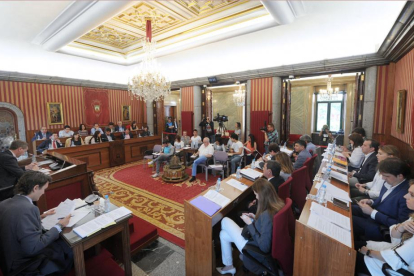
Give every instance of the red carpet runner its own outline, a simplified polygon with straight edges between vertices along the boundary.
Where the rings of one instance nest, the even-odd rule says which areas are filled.
[[[152,168],[147,167],[143,168],[143,163],[140,161],[125,165],[102,170],[95,173],[95,182],[99,188],[102,194],[110,194],[110,198],[112,203],[119,206],[123,205],[131,210],[136,216],[149,222],[157,227],[160,236],[184,248],[184,200],[189,200],[216,183],[217,177],[209,175],[209,181],[205,182],[205,174],[197,174],[197,180],[191,183],[188,180],[180,183],[167,183],[163,181],[161,177],[156,178],[152,178]],[[191,170],[189,167],[186,172],[191,176]]]

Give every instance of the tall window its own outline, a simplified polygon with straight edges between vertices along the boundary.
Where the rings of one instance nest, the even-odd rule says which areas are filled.
[[[340,92],[337,94],[332,95],[329,99],[325,94],[317,94],[316,97],[317,101],[316,102],[316,118],[315,131],[319,132],[325,124],[329,126],[331,131],[337,131],[343,128],[343,116],[344,96],[344,92]]]

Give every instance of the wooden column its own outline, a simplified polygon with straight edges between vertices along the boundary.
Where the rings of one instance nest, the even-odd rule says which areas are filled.
[[[354,110],[353,128],[360,127],[362,127],[363,112],[364,94],[364,81],[365,77],[363,72],[361,75],[357,74],[355,80],[356,83],[355,88]]]

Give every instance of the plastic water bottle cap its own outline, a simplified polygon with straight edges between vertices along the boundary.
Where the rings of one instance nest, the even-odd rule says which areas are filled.
[[[326,188],[326,185],[324,184],[323,183],[322,188]]]
[[[218,178],[218,181],[221,181],[221,178]]]
[[[109,196],[107,195],[105,195],[105,199],[109,198]]]

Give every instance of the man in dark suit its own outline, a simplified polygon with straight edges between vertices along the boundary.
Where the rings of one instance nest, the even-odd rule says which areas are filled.
[[[73,254],[71,248],[67,246],[65,242],[59,239],[59,234],[64,227],[69,223],[70,215],[65,218],[58,221],[58,223],[47,232],[42,232],[41,218],[54,213],[53,211],[40,215],[39,210],[33,203],[43,195],[49,184],[51,177],[39,172],[31,171],[26,173],[20,178],[16,188],[16,195],[12,198],[4,201],[0,203],[0,262],[3,270],[7,273],[15,270],[29,260],[41,254],[46,255],[46,260],[40,261],[34,264],[27,269],[24,273],[39,273],[34,275],[45,275],[53,273],[67,273],[71,267],[73,262]]]
[[[374,140],[368,139],[364,141],[362,147],[362,151],[365,155],[364,160],[359,169],[349,173],[349,177],[350,177],[349,181],[350,187],[355,187],[355,184],[358,183],[363,184],[371,181],[375,178],[376,170],[378,164],[378,160],[376,156],[379,147],[379,143]]]
[[[20,140],[16,140],[11,143],[9,150],[4,152],[0,153],[0,189],[3,189],[0,193],[0,201],[13,196],[13,188],[16,184],[18,180],[24,173],[26,169],[31,170],[38,170],[37,163],[32,163],[26,166],[20,167],[18,164],[17,158],[18,158],[26,152],[27,152],[28,146],[26,142]]]
[[[263,176],[272,184],[278,194],[278,189],[280,185],[281,185],[286,181],[280,175],[281,167],[279,163],[275,161],[271,160],[269,160],[264,164],[263,171]],[[255,214],[257,210],[257,202],[258,201],[254,200],[249,203],[248,207],[248,211]]]
[[[114,141],[115,139],[115,137],[113,133],[112,133],[110,128],[106,128],[105,132],[106,133],[101,136],[102,143],[103,142]]]
[[[122,133],[122,139],[129,139],[134,138],[133,132],[132,134],[130,130],[131,129],[126,128],[124,133]]]
[[[36,140],[44,140],[49,139],[52,134],[52,133],[47,131],[47,128],[43,126],[40,131],[36,132],[34,137],[31,140],[32,142]]]
[[[407,220],[410,212],[406,204],[406,200],[403,196],[407,194],[409,187],[409,182],[407,178],[410,174],[410,170],[407,164],[398,158],[387,158],[380,163],[378,168],[384,180],[384,184],[378,198],[374,200],[370,199],[364,199],[358,202],[358,205],[353,205],[352,208],[354,232],[354,238],[359,241],[363,235],[366,240],[383,241],[383,236],[380,230],[381,226],[389,227]]]
[[[46,150],[51,149],[56,149],[64,146],[60,141],[58,138],[58,136],[55,132],[51,137],[43,142],[37,147],[37,151],[40,153],[42,153]]]
[[[125,131],[125,127],[122,126],[122,121],[118,121],[117,126],[115,128],[115,132],[123,132]]]
[[[143,137],[150,136],[150,131],[149,131],[147,126],[145,126],[144,129],[144,131],[140,134],[142,138]]]
[[[297,158],[294,164],[293,165],[294,169],[296,170],[302,167],[305,162],[307,158],[311,158],[312,157],[308,150],[306,150],[306,142],[302,140],[297,140],[294,146],[295,152],[299,153],[298,154]]]

